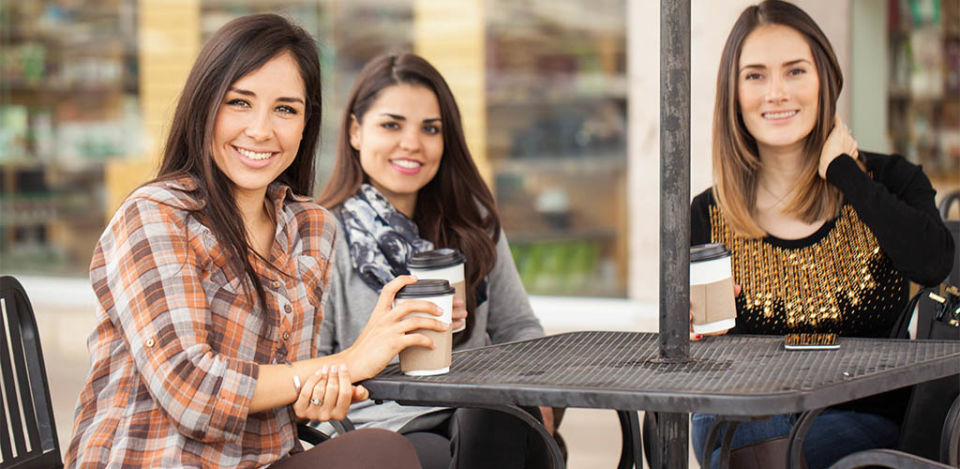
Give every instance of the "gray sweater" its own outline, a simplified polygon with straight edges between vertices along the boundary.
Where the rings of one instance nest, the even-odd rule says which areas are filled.
[[[539,337],[543,336],[543,329],[533,312],[512,258],[505,235],[502,231],[497,246],[497,263],[488,275],[488,300],[471,313],[474,317],[474,327],[468,340],[454,349],[459,350]],[[352,344],[362,331],[379,297],[379,293],[370,288],[356,273],[352,263],[342,223],[338,220],[338,235],[335,242],[331,275],[324,298],[322,324],[319,351],[321,355],[339,352]],[[377,405],[371,400],[353,404],[348,417],[358,426],[378,427],[397,431],[417,416],[441,410],[441,408],[401,406],[392,401]]]

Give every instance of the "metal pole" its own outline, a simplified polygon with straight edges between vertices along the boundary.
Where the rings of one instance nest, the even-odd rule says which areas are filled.
[[[690,132],[690,0],[661,0],[660,47],[660,244],[660,276],[659,307],[660,353],[662,361],[686,361],[689,356],[689,251],[690,237],[689,214],[690,188],[689,140]],[[661,467],[686,469],[688,465],[688,416],[684,413],[664,413],[658,417],[658,445]]]
[[[659,438],[657,448],[660,465],[658,469],[684,469],[688,468],[688,415],[684,413],[660,413],[658,417],[658,434]]]
[[[684,361],[689,355],[689,252],[690,235],[689,214],[690,192],[689,138],[690,132],[690,0],[661,0],[660,105],[660,283],[659,300],[661,357],[665,360]]]

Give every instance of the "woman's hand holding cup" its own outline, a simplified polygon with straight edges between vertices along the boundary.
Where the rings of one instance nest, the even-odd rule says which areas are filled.
[[[365,380],[376,375],[403,349],[413,346],[433,348],[433,342],[423,334],[407,334],[418,329],[427,329],[443,332],[447,330],[448,325],[435,319],[419,316],[410,316],[411,313],[418,312],[439,316],[443,314],[440,308],[433,303],[421,300],[408,300],[393,307],[395,294],[404,286],[415,283],[417,279],[411,276],[400,276],[384,286],[374,309],[366,325],[354,343],[344,352],[349,358],[351,372],[356,381]]]
[[[689,331],[689,341],[697,341],[701,340],[705,336],[718,336],[726,334],[729,330],[729,329],[708,333],[700,334],[694,333],[693,329],[694,315],[691,304]],[[738,296],[741,292],[741,286],[737,284],[734,284],[734,297]]]

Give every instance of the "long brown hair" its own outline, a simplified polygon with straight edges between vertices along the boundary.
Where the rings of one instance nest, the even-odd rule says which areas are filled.
[[[712,158],[716,200],[729,226],[738,234],[750,237],[761,237],[766,234],[753,217],[756,199],[758,173],[762,165],[759,155],[756,141],[746,128],[739,109],[737,79],[741,50],[748,35],[758,27],[766,25],[781,25],[789,27],[800,33],[810,47],[819,78],[819,92],[818,115],[814,127],[805,140],[803,168],[793,197],[784,209],[784,213],[797,215],[800,219],[808,223],[837,216],[842,204],[842,193],[818,175],[819,154],[826,139],[833,127],[837,99],[841,91],[843,79],[841,70],[830,42],[810,16],[793,4],[776,0],[768,0],[744,10],[732,28],[724,47],[718,72],[713,127],[713,147]]]
[[[350,145],[349,134],[352,117],[360,123],[383,89],[400,83],[426,87],[436,95],[440,108],[444,149],[437,175],[418,192],[413,220],[424,238],[433,242],[438,247],[458,248],[466,257],[465,271],[467,309],[474,312],[476,306],[476,291],[483,279],[492,269],[496,262],[496,242],[499,238],[501,224],[493,196],[480,175],[465,142],[458,106],[446,82],[437,70],[424,59],[414,54],[406,53],[397,55],[381,55],[368,62],[358,75],[348,99],[339,135],[335,164],[330,178],[319,196],[319,203],[326,207],[335,207],[354,194],[367,179],[360,164],[359,152]],[[468,314],[466,332],[457,340],[467,340],[473,327],[473,314]]]
[[[289,186],[296,194],[311,195],[313,190],[315,154],[321,125],[321,90],[319,56],[314,39],[301,28],[274,14],[257,14],[238,18],[227,23],[206,42],[192,68],[178,102],[164,150],[161,165],[155,181],[171,180],[188,175],[198,180],[197,198],[206,202],[195,213],[211,230],[229,254],[229,266],[241,277],[247,278],[262,306],[266,305],[264,289],[247,256],[257,254],[249,244],[246,232],[235,200],[232,196],[230,179],[215,165],[212,153],[214,127],[218,111],[230,85],[283,52],[289,52],[296,60],[305,89],[305,125],[299,149],[294,161],[276,180]]]

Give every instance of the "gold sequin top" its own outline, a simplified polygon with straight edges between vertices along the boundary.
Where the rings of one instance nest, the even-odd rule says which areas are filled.
[[[826,223],[814,234],[800,240],[785,240],[773,237],[750,239],[735,235],[725,222],[718,206],[709,205],[710,242],[724,243],[732,252],[733,278],[743,288],[737,299],[737,333],[782,334],[793,332],[834,332],[849,336],[886,337],[907,299],[907,283],[880,248],[871,230],[863,223],[850,205],[844,205],[839,217]]]

